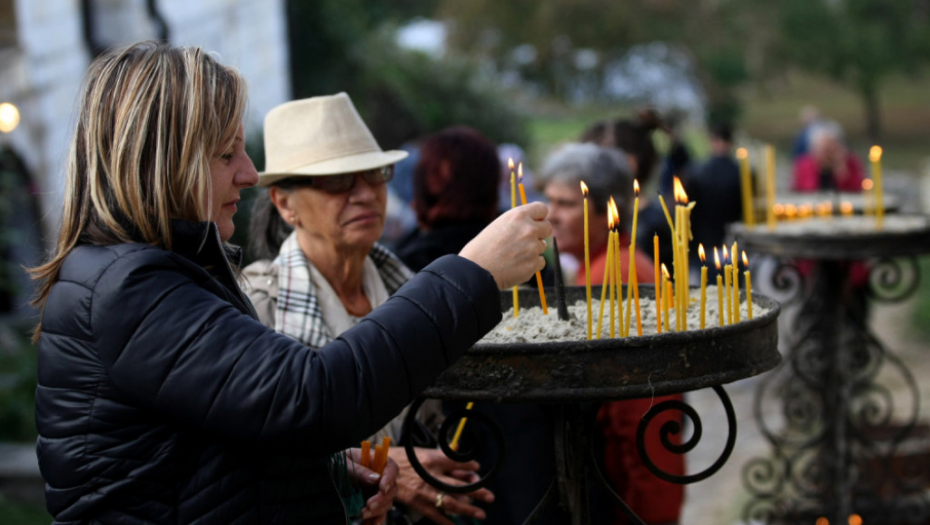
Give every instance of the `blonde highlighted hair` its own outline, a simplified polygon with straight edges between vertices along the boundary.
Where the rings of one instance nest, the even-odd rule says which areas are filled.
[[[136,242],[172,249],[171,219],[201,221],[209,219],[210,158],[232,146],[247,104],[245,83],[236,70],[222,65],[199,48],[175,48],[155,42],[142,42],[104,54],[90,65],[80,105],[76,129],[70,148],[62,224],[55,251],[48,263],[30,270],[40,283],[34,303],[42,310],[66,256],[79,244],[107,245]],[[41,328],[41,322],[35,332],[37,338]]]

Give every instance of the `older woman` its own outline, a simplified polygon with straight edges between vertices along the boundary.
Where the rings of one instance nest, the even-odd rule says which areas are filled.
[[[252,235],[259,260],[244,270],[249,282],[249,294],[264,323],[314,349],[327,345],[389,298],[413,274],[392,254],[376,243],[384,228],[387,189],[385,183],[391,179],[393,164],[408,154],[402,151],[382,151],[345,93],[290,102],[273,109],[266,118],[265,129],[267,168],[258,185],[269,187],[267,197],[260,197],[252,217]],[[489,502],[494,496],[485,489],[463,496],[446,495],[426,485],[409,464],[403,448],[390,449],[392,458],[402,466],[398,482],[398,500],[410,510],[441,524],[452,524],[442,512],[484,518],[484,511],[470,504],[469,497]],[[437,476],[451,482],[472,480],[478,464],[453,462],[435,448],[417,448],[418,459]],[[372,437],[389,436],[397,442],[400,438],[403,413]],[[488,220],[469,233],[469,240],[492,221]],[[426,422],[431,422],[440,416],[437,406]],[[468,241],[451,253],[458,252]]]
[[[57,523],[130,523],[345,524],[348,516],[334,483],[367,487],[376,494],[357,505],[370,524],[381,521],[395,494],[396,465],[389,464],[383,477],[352,463],[358,453],[340,454],[383,425],[500,319],[498,289],[521,282],[542,266],[543,239],[549,234],[543,206],[526,206],[496,221],[457,256],[445,257],[416,276],[365,320],[316,352],[262,325],[237,284],[237,252],[225,244],[234,231],[233,219],[241,190],[255,184],[259,178],[244,148],[245,84],[234,69],[222,66],[200,49],[143,43],[103,54],[90,66],[69,158],[63,219],[56,250],[48,263],[32,271],[41,282],[37,300],[43,314],[36,330],[39,358],[36,409],[39,466],[46,481],[47,508]]]
[[[819,121],[812,124],[808,133],[809,154],[800,156],[795,163],[793,187],[795,191],[808,192],[822,190],[831,190],[853,192],[860,192],[864,173],[862,164],[856,156],[849,151],[844,142],[842,127],[834,121]]]

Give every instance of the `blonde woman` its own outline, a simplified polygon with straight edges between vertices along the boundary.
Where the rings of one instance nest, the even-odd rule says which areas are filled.
[[[396,492],[397,465],[389,464],[382,477],[353,464],[356,452],[341,454],[390,420],[463,351],[500,319],[498,289],[521,282],[541,267],[542,240],[550,233],[544,209],[530,205],[501,218],[460,253],[424,270],[361,323],[316,352],[262,325],[236,282],[237,253],[224,243],[231,235],[240,189],[256,184],[258,176],[244,149],[242,121],[246,98],[243,79],[198,49],[143,43],[102,55],[92,64],[82,98],[69,161],[63,222],[56,250],[49,262],[33,271],[41,282],[37,302],[43,312],[37,331],[39,362],[36,408],[39,465],[47,484],[47,506],[57,523],[282,523],[344,524],[353,506],[368,523],[380,523]],[[365,488],[368,499],[341,498],[336,488]]]

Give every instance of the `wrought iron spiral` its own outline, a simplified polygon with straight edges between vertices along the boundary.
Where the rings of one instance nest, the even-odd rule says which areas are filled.
[[[886,258],[878,259],[872,266],[869,273],[870,294],[873,299],[882,302],[890,303],[903,301],[913,295],[918,287],[920,279],[920,269],[916,257],[905,259],[894,259]]]
[[[669,421],[660,426],[660,440],[664,449],[676,454],[684,454],[695,448],[702,438],[703,426],[700,417],[694,408],[684,402],[676,400],[668,400],[655,405],[642,417],[637,430],[637,448],[644,465],[656,476],[671,483],[688,484],[703,480],[714,474],[725,464],[733,450],[736,438],[736,421],[735,414],[731,401],[723,388],[715,385],[713,389],[720,399],[724,407],[729,431],[724,449],[716,461],[703,471],[683,476],[669,473],[658,467],[649,456],[645,444],[646,432],[652,420],[662,413],[669,411],[680,411],[691,420],[694,430],[689,439],[679,444],[674,443],[671,438],[682,431],[682,425],[676,421]]]
[[[474,460],[477,456],[477,449],[453,450],[449,445],[447,437],[453,434],[461,418],[468,418],[469,425],[482,424],[490,429],[499,453],[488,471],[473,483],[460,485],[451,485],[436,478],[422,465],[415,453],[415,446],[410,439],[406,440],[405,450],[412,467],[422,479],[435,488],[448,493],[463,494],[475,491],[487,485],[497,473],[504,461],[505,449],[505,439],[502,431],[492,418],[481,412],[473,410],[467,410],[463,408],[448,414],[438,430],[438,440],[440,448],[446,456],[457,462],[466,462]],[[426,398],[421,397],[411,405],[404,422],[404,435],[410,435],[410,430],[415,423],[416,414]]]
[[[803,297],[804,279],[800,271],[793,261],[784,259],[777,259],[776,266],[771,278],[771,284],[773,289],[778,293],[773,297],[783,304],[787,305],[795,302]]]

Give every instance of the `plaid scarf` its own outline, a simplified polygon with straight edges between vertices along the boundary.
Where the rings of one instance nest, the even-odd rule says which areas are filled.
[[[331,342],[334,338],[323,319],[318,297],[310,275],[310,263],[299,246],[295,233],[291,233],[282,245],[274,264],[278,266],[278,295],[275,314],[274,329],[299,341],[309,348],[319,348]],[[368,255],[375,266],[390,296],[414,275],[400,260],[381,245],[375,244]]]

